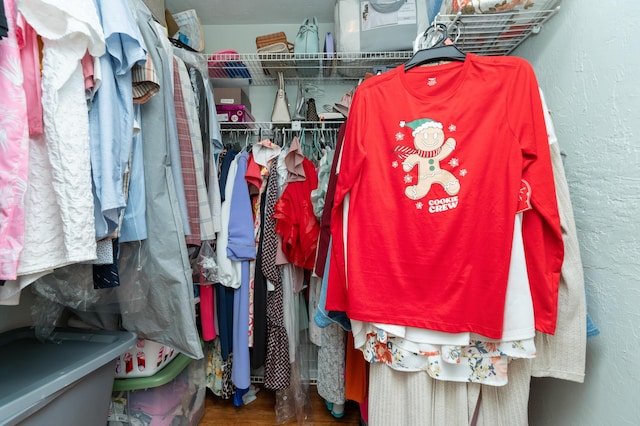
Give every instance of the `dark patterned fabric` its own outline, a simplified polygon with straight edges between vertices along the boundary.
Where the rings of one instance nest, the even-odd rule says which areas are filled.
[[[93,279],[94,289],[102,289],[119,287],[120,283],[118,266],[119,250],[119,242],[117,238],[112,239],[113,251],[113,262],[110,264],[93,265]]]
[[[319,117],[317,111],[315,103],[315,100],[312,98],[307,101],[307,108],[306,117],[307,121],[314,122],[319,121]]]
[[[273,161],[268,178],[266,192],[266,199],[264,223],[263,243],[262,252],[262,270],[265,277],[273,283],[281,281],[280,269],[276,267],[277,236],[275,232],[275,220],[273,216],[275,212],[275,208],[278,198],[277,170],[278,158]]]
[[[278,281],[275,285],[275,290],[270,292],[267,297],[267,345],[264,381],[265,387],[272,390],[279,390],[286,389],[290,386],[291,366],[289,360],[288,339],[286,329],[284,328],[283,301],[282,283]]]
[[[289,360],[289,350],[287,333],[284,327],[283,292],[280,267],[276,265],[277,237],[275,233],[275,222],[273,215],[278,197],[277,168],[278,159],[276,157],[271,167],[267,183],[262,254],[262,270],[266,278],[273,283],[275,289],[267,294],[267,342],[264,381],[266,389],[279,390],[288,388],[290,384],[291,367]]]

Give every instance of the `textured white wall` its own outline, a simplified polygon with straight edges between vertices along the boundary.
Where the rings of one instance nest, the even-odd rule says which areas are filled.
[[[531,425],[640,425],[640,404],[638,400],[640,339],[640,60],[638,46],[640,39],[640,2],[628,0],[614,3],[564,0],[559,13],[544,26],[541,33],[527,40],[514,54],[524,57],[532,63],[551,109],[561,149],[566,154],[565,166],[573,203],[585,272],[589,313],[601,330],[601,335],[588,340],[586,381],[583,385],[551,379],[535,379],[532,385],[530,408]]]

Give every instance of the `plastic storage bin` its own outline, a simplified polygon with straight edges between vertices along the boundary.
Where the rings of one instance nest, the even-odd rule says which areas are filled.
[[[205,359],[193,360],[183,354],[179,353],[174,360],[153,376],[141,378],[118,379],[114,380],[111,404],[108,419],[108,425],[113,426],[129,425],[144,426],[151,425],[196,426],[204,414],[204,404],[206,392],[205,379]]]
[[[130,350],[123,353],[116,361],[115,379],[125,378],[148,377],[155,374],[177,356],[178,352],[168,346],[146,339],[138,339],[135,347]]]
[[[220,123],[227,124],[232,124],[244,128],[253,128],[253,124],[255,120],[248,109],[245,105],[216,105],[217,116]]]
[[[128,332],[55,329],[49,342],[42,342],[36,339],[34,329],[23,328],[0,334],[0,425],[51,425],[82,426],[103,424],[109,408],[109,398],[114,378],[115,360],[121,353],[131,348],[136,340],[136,334]]]

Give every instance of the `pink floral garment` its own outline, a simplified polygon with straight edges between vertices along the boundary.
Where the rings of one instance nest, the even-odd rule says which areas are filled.
[[[25,221],[24,196],[27,186],[28,164],[28,125],[26,99],[23,87],[23,72],[21,64],[19,42],[17,38],[16,25],[17,12],[15,0],[4,0],[4,7],[8,25],[8,37],[0,40],[0,101],[0,280],[11,280],[16,279],[19,257],[24,245],[24,225]]]

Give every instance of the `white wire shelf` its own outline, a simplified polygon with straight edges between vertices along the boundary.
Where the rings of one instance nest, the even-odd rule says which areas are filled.
[[[310,121],[293,120],[287,123],[279,123],[268,121],[255,121],[238,123],[230,122],[220,122],[220,130],[224,133],[231,133],[241,135],[251,134],[256,135],[260,135],[263,137],[270,137],[273,133],[278,131],[285,132],[311,131],[326,130],[331,130],[336,131],[345,120],[344,119],[332,120]]]
[[[333,54],[256,53],[216,54],[207,56],[210,76],[213,80],[214,86],[225,86],[225,80],[244,80],[242,84],[255,85],[275,85],[278,72],[282,72],[287,80],[306,80],[317,81],[321,79],[323,83],[342,82],[361,79],[368,72],[372,73],[383,72],[404,63],[413,55],[413,51],[397,51],[393,52],[340,52]],[[476,14],[438,15],[434,21],[448,26],[451,37],[456,38],[456,45],[464,52],[490,56],[503,56],[509,54],[528,37],[539,32],[543,24],[559,10],[560,6],[556,6],[547,10],[502,12],[486,14]]]
[[[453,37],[458,34],[456,45],[463,51],[489,56],[504,56],[509,54],[528,37],[539,32],[545,22],[559,11],[560,6],[556,6],[550,9],[534,11],[519,11],[479,14],[437,15],[435,22],[447,25],[449,34]]]
[[[247,84],[256,85],[272,85],[276,81],[278,72],[282,72],[287,80],[294,79],[329,82],[333,81],[338,82],[346,80],[357,80],[363,77],[366,72],[375,73],[379,71],[383,72],[397,66],[412,57],[412,51],[398,51],[396,52],[344,52],[333,54],[320,53],[316,54],[270,53],[252,53],[213,55],[208,55],[209,75],[213,80],[216,87],[216,80],[241,79],[247,80]]]

